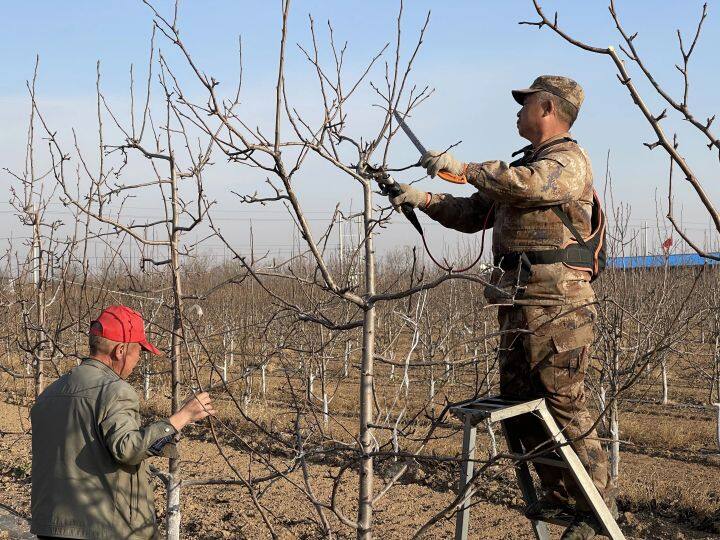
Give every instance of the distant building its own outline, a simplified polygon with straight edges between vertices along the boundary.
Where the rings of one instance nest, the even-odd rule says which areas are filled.
[[[630,269],[663,267],[667,264],[670,267],[684,267],[710,265],[716,265],[719,261],[704,258],[694,252],[687,254],[656,255],[640,256],[616,257],[608,257],[607,264],[608,268]],[[719,252],[713,252],[712,255],[716,256],[720,256]]]

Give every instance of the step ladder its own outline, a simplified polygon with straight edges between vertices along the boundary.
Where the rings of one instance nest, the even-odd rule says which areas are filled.
[[[511,400],[499,397],[488,397],[471,401],[451,408],[451,413],[460,419],[464,425],[462,457],[460,465],[459,493],[462,493],[473,476],[477,424],[482,421],[488,419],[490,423],[501,422],[510,418],[524,414],[532,414],[539,418],[557,448],[552,454],[516,461],[515,468],[519,484],[526,504],[537,501],[537,496],[527,461],[532,461],[569,469],[592,510],[602,525],[607,536],[612,540],[625,540],[624,536],[581,462],[565,437],[542,398],[529,401]],[[472,493],[471,486],[459,506],[456,518],[455,540],[467,540]],[[524,455],[525,451],[518,436],[503,428],[510,453],[514,456],[520,457]],[[546,522],[540,521],[531,521],[537,540],[549,540],[549,534]],[[573,518],[570,514],[548,521],[553,524],[568,526]]]

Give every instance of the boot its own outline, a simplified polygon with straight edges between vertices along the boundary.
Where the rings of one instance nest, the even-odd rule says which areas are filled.
[[[601,525],[594,515],[583,513],[578,515],[563,533],[560,540],[589,540],[593,538],[598,534],[603,534],[603,529]]]
[[[567,504],[561,502],[549,497],[544,497],[532,503],[527,506],[524,512],[526,518],[535,521],[548,521],[563,515],[574,515],[574,510]]]

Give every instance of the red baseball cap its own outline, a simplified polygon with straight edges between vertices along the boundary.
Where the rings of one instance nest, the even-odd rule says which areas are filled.
[[[126,306],[120,305],[106,307],[97,319],[91,322],[90,333],[120,343],[139,343],[143,349],[155,355],[162,355],[161,351],[153,345],[147,341],[146,335],[144,329],[144,322],[140,313]]]

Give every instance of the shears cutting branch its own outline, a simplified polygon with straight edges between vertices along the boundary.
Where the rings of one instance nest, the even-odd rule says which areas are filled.
[[[359,168],[359,172],[363,177],[372,179],[376,181],[380,189],[382,195],[392,198],[400,195],[402,191],[399,185],[389,173],[385,169],[374,167],[364,162]],[[411,204],[405,203],[400,206],[400,210],[411,223],[422,237],[424,234],[423,230]]]
[[[420,152],[421,156],[425,156],[427,152],[425,147],[411,130],[397,110],[393,110],[393,114],[399,125],[416,148]],[[467,183],[467,180],[464,175],[456,175],[445,170],[441,170],[436,174],[442,179],[452,183],[463,184]]]

